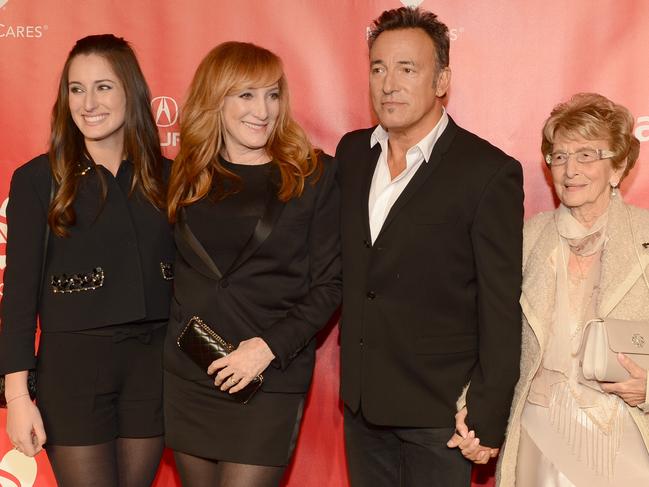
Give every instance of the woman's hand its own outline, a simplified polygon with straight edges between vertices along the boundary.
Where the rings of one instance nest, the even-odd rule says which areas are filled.
[[[43,446],[46,441],[46,437],[41,416],[39,410],[30,399],[28,394],[24,394],[11,399],[10,397],[7,406],[7,411],[6,430],[10,440],[17,450],[30,457],[34,456],[43,449]]]
[[[614,383],[600,383],[602,390],[608,393],[616,394],[620,397],[629,405],[635,407],[645,402],[647,393],[647,370],[643,369],[631,359],[619,352],[617,358],[619,362],[629,373],[631,377],[625,381]]]
[[[245,340],[240,343],[236,350],[224,357],[213,362],[208,368],[207,372],[211,375],[218,371],[215,377],[214,384],[223,391],[229,390],[231,394],[239,391],[246,387],[252,380],[264,371],[275,357],[273,353],[264,340],[258,337],[255,337],[248,340]]]
[[[448,448],[459,448],[463,456],[468,460],[478,464],[487,464],[491,458],[495,458],[499,452],[499,448],[491,448],[480,444],[480,440],[475,435],[475,431],[469,431],[465,421],[467,414],[467,410],[465,406],[455,415],[456,421],[456,432],[447,443]]]

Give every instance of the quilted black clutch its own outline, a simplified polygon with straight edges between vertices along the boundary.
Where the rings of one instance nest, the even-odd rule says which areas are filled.
[[[177,344],[180,349],[192,359],[195,363],[205,371],[214,360],[224,357],[236,349],[235,347],[226,341],[198,317],[195,316],[190,319],[177,338]],[[246,404],[254,395],[260,387],[263,382],[263,377],[261,374],[256,377],[244,388],[236,393],[230,394],[226,391],[222,391],[242,404]]]

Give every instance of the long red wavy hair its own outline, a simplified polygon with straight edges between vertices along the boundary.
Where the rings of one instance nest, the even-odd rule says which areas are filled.
[[[178,210],[199,200],[209,194],[214,183],[217,198],[222,198],[239,187],[240,181],[237,176],[223,167],[218,158],[224,144],[224,124],[222,112],[225,97],[242,89],[269,86],[275,83],[279,84],[280,104],[278,119],[266,145],[266,151],[280,171],[281,181],[277,197],[284,202],[302,194],[307,178],[313,175],[312,182],[318,179],[322,169],[317,150],[313,148],[305,132],[291,117],[288,88],[280,58],[270,51],[250,43],[236,42],[225,42],[212,49],[202,61],[195,73],[181,117],[181,148],[173,164],[169,183],[167,209],[170,221],[175,222]],[[228,191],[223,190],[225,181],[231,183]]]

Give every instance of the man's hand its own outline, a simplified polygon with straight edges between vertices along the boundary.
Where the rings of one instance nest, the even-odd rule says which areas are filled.
[[[495,458],[499,452],[499,448],[493,448],[486,446],[480,444],[480,440],[476,436],[473,430],[469,431],[465,421],[467,414],[467,410],[465,406],[455,415],[456,421],[456,432],[447,443],[448,448],[460,448],[461,453],[466,459],[478,464],[486,464],[491,458]]]

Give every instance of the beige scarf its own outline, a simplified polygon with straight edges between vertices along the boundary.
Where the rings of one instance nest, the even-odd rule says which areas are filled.
[[[567,207],[561,204],[555,215],[555,222],[559,236],[558,255],[556,261],[556,293],[553,325],[550,331],[543,364],[546,369],[557,371],[568,377],[572,361],[579,348],[584,318],[594,317],[594,305],[599,279],[599,270],[601,266],[599,262],[592,266],[587,275],[582,276],[581,292],[586,294],[581,296],[581,307],[577,323],[571,309],[568,270],[569,253],[579,256],[589,256],[602,251],[607,241],[606,226],[608,219],[608,212],[600,216],[590,228],[586,228],[572,215]],[[566,350],[566,344],[570,344],[570,350]]]
[[[587,458],[583,459],[594,470],[603,475],[612,475],[612,467],[620,444],[625,409],[623,402],[615,396],[603,393],[596,381],[590,381],[584,378],[579,367],[578,355],[585,323],[596,316],[595,304],[599,290],[601,259],[597,259],[586,274],[577,277],[569,275],[568,264],[571,252],[578,256],[589,256],[604,252],[608,238],[607,233],[608,212],[600,216],[590,228],[586,228],[573,217],[569,209],[562,205],[554,215],[559,241],[555,262],[556,280],[556,294],[553,320],[544,353],[542,366],[532,384],[529,401],[549,408],[550,420],[560,434],[565,437],[575,451],[588,451]],[[579,446],[583,443],[590,445],[584,450]]]

